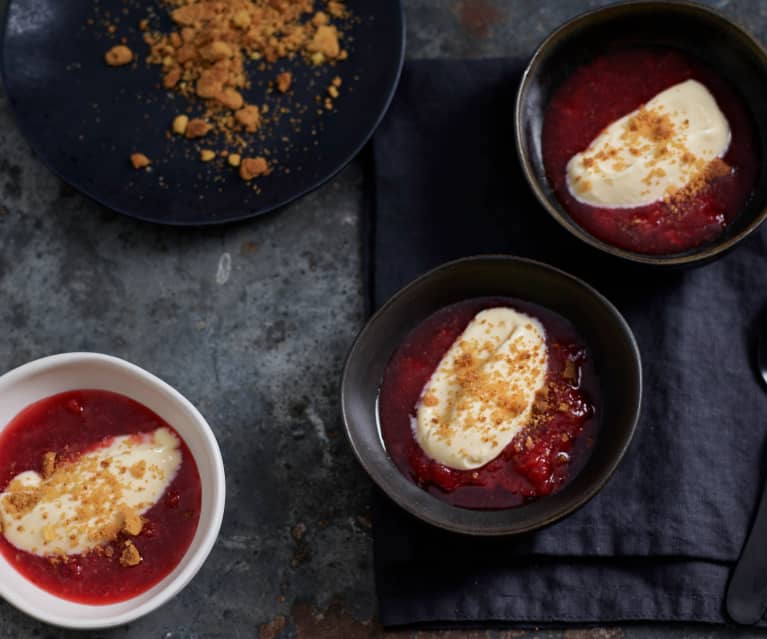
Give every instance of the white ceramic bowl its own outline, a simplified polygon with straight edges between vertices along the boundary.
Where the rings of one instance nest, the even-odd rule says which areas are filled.
[[[149,590],[125,602],[101,606],[78,604],[61,599],[39,588],[18,573],[4,558],[0,555],[0,596],[24,612],[42,621],[62,627],[82,629],[112,627],[130,622],[156,609],[181,591],[200,569],[214,545],[221,526],[225,501],[225,478],[220,450],[211,429],[199,411],[177,391],[158,378],[135,365],[115,357],[93,353],[66,353],[38,359],[0,376],[0,432],[24,408],[34,402],[58,393],[78,389],[98,389],[121,393],[145,405],[174,427],[186,442],[196,461],[202,485],[202,502],[198,528],[189,548],[181,561],[169,575]]]

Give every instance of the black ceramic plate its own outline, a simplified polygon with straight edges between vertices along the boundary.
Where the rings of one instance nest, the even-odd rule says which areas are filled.
[[[152,6],[162,18],[153,23],[168,31],[172,25],[166,11],[159,11],[162,0],[9,0],[2,44],[3,82],[21,130],[36,153],[58,174],[74,187],[117,212],[149,221],[180,225],[202,225],[233,221],[265,213],[304,195],[332,177],[356,155],[375,130],[389,104],[399,78],[404,52],[404,24],[399,0],[347,0],[347,5],[358,19],[348,33],[349,58],[333,67],[313,69],[300,60],[277,63],[271,71],[252,70],[253,89],[245,96],[260,105],[264,85],[282,69],[294,72],[295,102],[313,103],[314,95],[323,94],[331,78],[338,73],[344,81],[335,111],[320,114],[312,107],[302,118],[301,132],[296,134],[285,117],[265,142],[255,141],[254,156],[262,147],[273,149],[281,165],[290,168],[290,173],[278,171],[258,181],[259,193],[240,179],[234,169],[201,164],[195,149],[204,146],[165,136],[176,113],[193,113],[186,101],[159,90],[160,68],[144,64],[146,49],[137,26]],[[123,36],[142,59],[134,67],[109,68],[102,55]],[[153,159],[152,171],[134,171],[127,158],[137,150]],[[102,19],[107,15],[120,16],[115,36],[108,36]],[[281,136],[290,136],[290,149],[279,142]],[[271,106],[290,98],[274,95]]]
[[[699,265],[721,256],[760,226],[767,217],[767,172],[762,169],[751,200],[722,236],[712,242],[682,253],[660,255],[642,254],[620,249],[592,236],[576,223],[558,201],[544,169],[541,138],[545,109],[554,91],[576,69],[597,55],[611,49],[635,45],[677,48],[710,66],[735,87],[752,111],[757,131],[755,142],[763,161],[767,154],[767,52],[755,38],[713,9],[681,0],[673,1],[620,2],[576,17],[557,29],[544,40],[535,53],[525,73],[518,93],[515,118],[517,148],[525,175],[539,201],[560,224],[579,239],[602,251],[630,261],[659,266],[680,266]]]
[[[358,336],[349,353],[343,374],[341,388],[342,413],[347,434],[357,457],[370,476],[389,497],[412,514],[431,524],[456,532],[478,535],[496,535],[522,533],[550,524],[572,512],[596,494],[612,475],[631,441],[639,415],[642,389],[640,355],[631,330],[614,306],[587,284],[563,272],[541,263],[525,259],[503,256],[481,256],[458,260],[444,265],[420,277],[394,295],[369,321]],[[377,397],[384,370],[392,354],[413,328],[436,311],[451,304],[472,298],[497,296],[513,297],[538,304],[558,313],[572,322],[591,350],[600,384],[599,431],[592,454],[582,471],[560,492],[519,508],[491,511],[470,510],[453,506],[427,493],[401,474],[387,454],[379,434],[377,418]]]

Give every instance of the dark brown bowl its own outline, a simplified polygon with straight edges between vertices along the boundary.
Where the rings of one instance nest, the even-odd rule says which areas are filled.
[[[388,300],[359,333],[348,355],[341,382],[341,404],[345,429],[357,458],[373,480],[397,504],[423,521],[454,532],[477,535],[497,535],[523,533],[548,525],[571,513],[590,499],[603,487],[621,460],[633,436],[640,410],[642,384],[640,355],[630,327],[611,303],[591,287],[570,275],[539,262],[508,256],[478,256],[450,262],[419,277]],[[378,427],[377,398],[384,371],[392,355],[411,330],[436,311],[451,304],[472,298],[506,296],[529,301],[553,310],[572,322],[591,350],[600,385],[599,431],[591,456],[582,470],[561,492],[517,508],[492,511],[472,510],[453,506],[436,498],[414,484],[401,473],[387,454]]]
[[[767,156],[767,52],[756,39],[717,11],[687,1],[643,1],[611,5],[576,17],[550,34],[537,49],[523,76],[517,97],[515,115],[517,149],[524,173],[536,196],[552,217],[577,238],[606,253],[634,262],[659,266],[699,265],[719,257],[759,227],[767,215],[767,172],[761,169],[751,200],[723,235],[713,242],[682,253],[651,255],[624,250],[596,238],[577,224],[559,202],[547,178],[543,163],[541,139],[545,109],[553,92],[577,68],[610,48],[637,45],[664,46],[679,49],[703,61],[730,81],[750,108],[758,136],[757,145],[761,159]]]

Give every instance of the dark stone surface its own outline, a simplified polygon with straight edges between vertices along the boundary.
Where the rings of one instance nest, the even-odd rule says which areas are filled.
[[[119,217],[72,192],[34,158],[14,126],[6,101],[0,96],[0,322],[4,336],[0,348],[3,371],[37,357],[61,351],[96,350],[124,357],[159,375],[194,401],[208,418],[220,442],[228,475],[228,504],[220,540],[202,571],[183,593],[155,613],[126,627],[90,636],[179,638],[238,637],[360,638],[383,636],[376,624],[368,513],[369,485],[341,435],[336,384],[346,349],[364,319],[361,241],[363,168],[357,161],[325,188],[274,215],[234,226],[198,231],[155,227]],[[526,56],[548,31],[569,17],[602,1],[406,0],[410,57]],[[393,636],[457,638],[562,637],[571,639],[758,636],[726,628],[629,626],[623,628],[534,632],[402,632]],[[0,602],[0,638],[76,636],[35,622]],[[759,0],[710,2],[766,38],[767,5]]]

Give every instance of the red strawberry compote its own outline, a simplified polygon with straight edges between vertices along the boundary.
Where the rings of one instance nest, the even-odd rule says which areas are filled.
[[[609,51],[574,71],[555,92],[546,109],[542,137],[544,167],[558,199],[576,222],[594,236],[616,247],[644,254],[680,253],[717,239],[746,206],[754,188],[759,169],[754,125],[746,104],[729,83],[709,67],[673,48],[639,48]]]
[[[136,596],[158,583],[178,565],[191,543],[199,521],[201,505],[201,483],[195,460],[180,435],[153,411],[126,396],[101,390],[76,390],[48,397],[25,408],[0,434],[0,552],[11,565],[34,584],[60,598],[91,605],[113,604]]]
[[[392,356],[383,376],[378,405],[379,419],[384,446],[401,473],[433,495],[456,506],[475,509],[501,509],[519,506],[561,490],[580,471],[590,455],[597,429],[598,381],[587,347],[567,320],[544,308],[512,298],[478,298],[441,309],[416,327]]]

